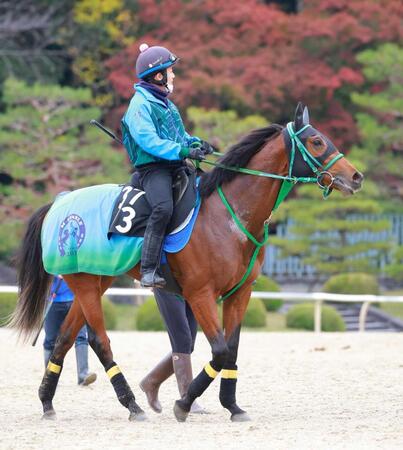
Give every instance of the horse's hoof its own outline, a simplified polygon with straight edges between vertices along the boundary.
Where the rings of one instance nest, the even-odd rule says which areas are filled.
[[[42,417],[42,420],[56,420],[56,414],[55,410],[52,409],[45,412]]]
[[[242,413],[234,414],[231,415],[231,421],[234,422],[246,422],[251,421],[251,419],[249,415],[245,412]]]
[[[139,412],[130,412],[129,419],[129,421],[133,421],[144,422],[149,420],[145,412],[143,411]]]
[[[181,408],[178,401],[176,401],[173,409],[175,417],[176,418],[178,422],[185,422],[188,416],[189,412],[186,411]]]

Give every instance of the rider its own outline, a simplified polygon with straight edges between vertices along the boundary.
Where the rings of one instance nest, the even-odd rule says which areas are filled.
[[[132,98],[128,109],[122,119],[122,137],[131,161],[140,175],[139,180],[140,186],[145,192],[146,198],[152,210],[145,232],[141,260],[141,286],[146,287],[164,287],[166,283],[158,271],[162,244],[166,228],[171,218],[173,210],[172,189],[173,178],[178,170],[184,167],[184,159],[204,160],[206,154],[213,152],[211,145],[196,137],[192,137],[186,132],[179,112],[175,105],[167,97],[173,91],[174,77],[173,66],[179,59],[165,47],[142,45],[136,63],[136,74],[141,81],[135,85],[136,93]]]

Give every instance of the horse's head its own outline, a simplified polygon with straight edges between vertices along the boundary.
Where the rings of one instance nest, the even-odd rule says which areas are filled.
[[[283,131],[283,134],[289,158],[289,162],[290,166],[289,175],[293,177],[316,177],[319,186],[329,192],[334,188],[346,195],[351,195],[360,189],[364,177],[339,151],[329,138],[309,124],[309,115],[307,107],[304,108],[300,102],[297,107],[293,124],[289,123]]]

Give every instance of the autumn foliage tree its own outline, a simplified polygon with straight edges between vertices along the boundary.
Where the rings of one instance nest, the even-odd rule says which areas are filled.
[[[124,103],[133,93],[132,85],[135,79],[134,68],[139,43],[164,44],[182,58],[176,68],[178,79],[175,101],[182,107],[194,105],[206,108],[231,109],[242,115],[257,113],[265,115],[268,119],[282,123],[289,121],[297,101],[301,100],[308,104],[316,124],[333,137],[337,144],[351,144],[357,137],[351,110],[350,92],[363,82],[361,68],[354,56],[356,52],[384,41],[397,41],[403,34],[399,18],[403,9],[398,0],[359,0],[353,1],[315,0],[305,3],[305,8],[298,14],[286,14],[275,5],[256,0],[237,2],[225,0],[208,0],[201,2],[138,0],[139,34],[141,38],[107,63],[110,70],[109,79]]]

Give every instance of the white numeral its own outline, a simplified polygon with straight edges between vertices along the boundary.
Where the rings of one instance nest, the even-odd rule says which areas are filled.
[[[128,211],[128,215],[121,218],[125,222],[125,226],[117,225],[116,228],[119,232],[123,233],[127,233],[131,229],[133,220],[136,215],[136,214],[135,210],[131,207],[127,206],[122,208],[122,212],[126,213]]]
[[[133,190],[133,188],[129,186],[126,186],[123,190],[124,194],[123,198],[121,202],[118,206],[119,211],[120,210],[125,202],[129,193]]]

